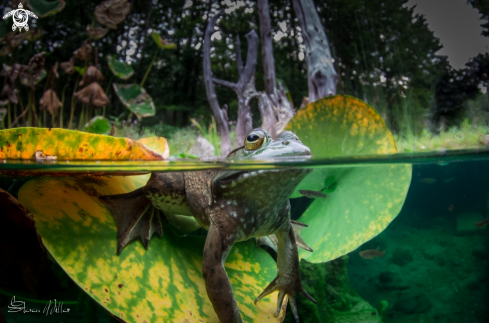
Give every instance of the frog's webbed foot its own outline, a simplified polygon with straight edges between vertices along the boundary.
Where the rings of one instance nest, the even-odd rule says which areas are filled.
[[[301,230],[308,227],[308,225],[292,220],[291,219],[291,224],[295,238],[296,243],[297,247],[310,252],[313,252],[313,249],[311,248],[305,243],[300,234]]]
[[[310,252],[313,252],[313,249],[311,248],[305,243],[300,234],[301,230],[308,227],[308,225],[292,220],[290,220],[291,225],[293,230],[297,247]],[[267,246],[271,248],[277,252],[278,240],[275,234],[271,234],[271,235],[260,237],[255,238],[256,242],[258,246]]]
[[[277,259],[278,273],[276,277],[255,300],[255,304],[261,299],[275,291],[278,291],[277,311],[276,316],[278,316],[280,312],[285,295],[287,295],[289,300],[294,317],[297,323],[299,320],[296,301],[297,294],[300,293],[316,304],[316,300],[307,293],[302,286],[301,281],[297,248],[295,240],[295,235],[292,226],[288,226],[286,230],[281,231],[276,234],[278,241],[278,255]]]
[[[146,250],[153,233],[157,232],[161,237],[162,233],[162,225],[159,213],[153,206],[151,202],[144,193],[142,188],[129,193],[114,195],[100,196],[100,198],[107,206],[112,213],[116,223],[118,240],[117,255],[119,255],[127,244],[139,235]]]

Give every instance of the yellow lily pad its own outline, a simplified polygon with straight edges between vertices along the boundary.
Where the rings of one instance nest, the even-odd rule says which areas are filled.
[[[128,160],[160,160],[164,158],[162,155],[149,149],[139,142],[129,139],[88,133],[70,130],[55,128],[50,129],[44,128],[14,128],[0,131],[0,159],[34,159],[34,155],[36,151],[42,151],[45,155],[52,156],[56,156],[58,160]]]
[[[120,256],[116,255],[117,236],[115,223],[110,212],[97,197],[101,195],[119,194],[132,191],[146,184],[149,175],[124,177],[37,178],[25,184],[19,192],[19,199],[32,213],[44,245],[58,263],[87,294],[113,314],[127,322],[219,322],[207,295],[201,271],[202,259],[205,237],[176,237],[165,226],[163,238],[153,237],[146,251],[140,241],[134,241],[127,246]],[[276,276],[276,265],[272,258],[252,241],[235,244],[231,251],[225,266],[231,282],[235,296],[245,322],[282,322],[286,311],[283,305],[279,318],[275,317],[276,293],[262,300],[255,306],[253,301]]]
[[[167,140],[163,137],[149,137],[145,138],[142,138],[137,141],[143,144],[148,148],[162,155],[165,159],[169,157],[170,152]]]

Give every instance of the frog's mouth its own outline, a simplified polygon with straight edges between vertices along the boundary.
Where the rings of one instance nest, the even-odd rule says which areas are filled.
[[[278,169],[256,170],[242,170],[228,171],[224,171],[220,173],[215,177],[214,181],[218,181],[222,185],[232,185],[238,181],[269,173],[277,173],[281,172],[286,173],[288,172],[295,173],[298,175],[305,173],[309,173],[312,169],[288,168]],[[290,177],[293,177],[292,173]]]

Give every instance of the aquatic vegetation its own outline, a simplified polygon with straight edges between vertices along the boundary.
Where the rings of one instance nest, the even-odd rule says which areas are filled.
[[[198,317],[215,322],[215,314],[205,294],[204,283],[199,271],[202,260],[202,250],[205,239],[201,237],[178,237],[166,228],[162,238],[152,240],[146,252],[140,243],[130,243],[120,257],[116,256],[115,223],[108,209],[98,201],[98,196],[130,192],[144,184],[148,176],[115,177],[109,178],[41,178],[28,182],[19,192],[19,199],[33,214],[46,247],[69,275],[89,294],[112,313],[129,321],[135,321],[142,317],[152,320],[194,319]],[[301,232],[306,243],[314,249],[314,253],[300,252],[300,257],[311,262],[324,262],[341,256],[379,233],[396,215],[402,205],[410,180],[411,165],[380,165],[376,166],[360,166],[314,171],[315,176],[305,180],[307,189],[328,191],[327,198],[316,198],[299,220],[310,225]],[[316,128],[316,138],[329,135],[329,131],[342,133],[348,146],[353,142],[365,154],[381,151],[395,152],[392,139],[381,121],[375,124],[376,115],[369,106],[353,98],[338,96],[313,103],[304,112],[301,123],[292,120],[292,126],[305,131],[308,121],[307,114],[316,120],[331,111],[328,102],[335,102],[333,109],[339,115],[330,125]],[[273,314],[277,303],[274,297],[265,298],[255,307],[251,302],[275,276],[275,262],[264,252],[249,241],[236,244],[226,265],[238,304],[246,321],[257,321],[261,317],[278,322],[282,321],[285,306],[277,319]],[[316,147],[319,156],[326,157],[329,151],[334,153],[343,151],[353,154],[357,153],[356,149],[339,148],[334,140],[331,145]],[[369,119],[376,127],[377,140],[372,141],[369,131],[361,131],[362,120]],[[312,139],[311,133],[302,133],[304,144]],[[357,206],[347,203],[353,197],[363,202]],[[355,114],[344,113],[355,106]],[[334,126],[349,123],[349,127]],[[314,115],[307,110],[315,111]]]

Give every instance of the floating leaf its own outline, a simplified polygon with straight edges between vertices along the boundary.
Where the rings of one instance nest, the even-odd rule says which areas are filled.
[[[386,127],[382,118],[375,110],[362,101],[351,96],[337,95],[319,100],[310,104],[305,108],[299,111],[290,121],[286,129],[294,132],[311,150],[313,157],[338,157],[383,154],[393,154],[397,152],[393,137]]]
[[[144,117],[150,117],[155,115],[155,107],[152,99],[146,92],[144,88],[136,84],[113,84],[114,89],[121,103],[125,106],[132,112],[140,119]]]
[[[111,178],[101,177],[55,178],[38,178],[25,184],[19,192],[19,199],[33,214],[37,229],[47,250],[80,288],[114,315],[128,322],[219,322],[208,299],[201,271],[203,250],[205,237],[175,237],[166,226],[162,238],[153,238],[146,251],[140,241],[134,241],[127,246],[120,256],[116,255],[117,244],[115,223],[111,214],[97,197],[101,195],[121,194],[132,191],[144,185],[149,176],[136,176],[122,177],[116,176]],[[250,241],[235,244],[225,264],[233,289],[234,294],[245,322],[282,322],[285,312],[283,306],[279,318],[275,318],[276,293],[253,305],[253,301],[276,275],[276,264],[268,254]]]
[[[150,149],[162,155],[165,159],[169,157],[170,152],[167,140],[163,137],[149,137],[145,138],[142,138],[137,141],[143,144]]]
[[[40,18],[49,17],[47,16],[53,15],[63,10],[66,4],[64,0],[50,1],[49,2],[42,0],[29,0],[28,5],[34,13],[36,13],[39,17]]]
[[[118,60],[116,56],[107,56],[107,60],[109,68],[114,75],[119,78],[123,80],[126,80],[130,78],[134,73],[134,72],[133,68],[129,65],[125,63]]]
[[[355,249],[360,245],[376,236],[396,217],[403,205],[411,180],[412,168],[410,164],[400,164],[392,165],[387,164],[371,166],[351,166],[320,168],[316,169],[299,184],[291,197],[300,197],[299,190],[323,191],[328,197],[324,199],[315,199],[299,220],[310,227],[302,232],[303,239],[315,252],[309,253],[299,250],[300,256],[310,262],[325,262],[339,257]],[[314,157],[326,158],[330,157],[387,154],[393,154],[397,152],[392,135],[386,127],[382,119],[375,110],[360,100],[348,96],[338,95],[316,101],[297,113],[286,128],[298,135],[302,142],[310,148]]]
[[[154,41],[159,48],[168,49],[172,49],[176,48],[176,44],[171,43],[162,38],[159,33],[153,31],[151,34],[151,36]]]
[[[35,151],[41,151],[46,155],[57,156],[57,161],[67,159],[102,160],[130,160],[134,159],[151,160],[158,160],[163,159],[161,155],[150,150],[138,142],[127,138],[119,138],[70,130],[55,128],[51,129],[41,128],[14,128],[0,131],[0,159],[33,159]]]
[[[108,119],[102,116],[96,116],[90,120],[84,127],[83,130],[90,133],[99,134],[109,134],[111,129],[111,124]],[[156,151],[157,152],[161,154],[160,152]]]

